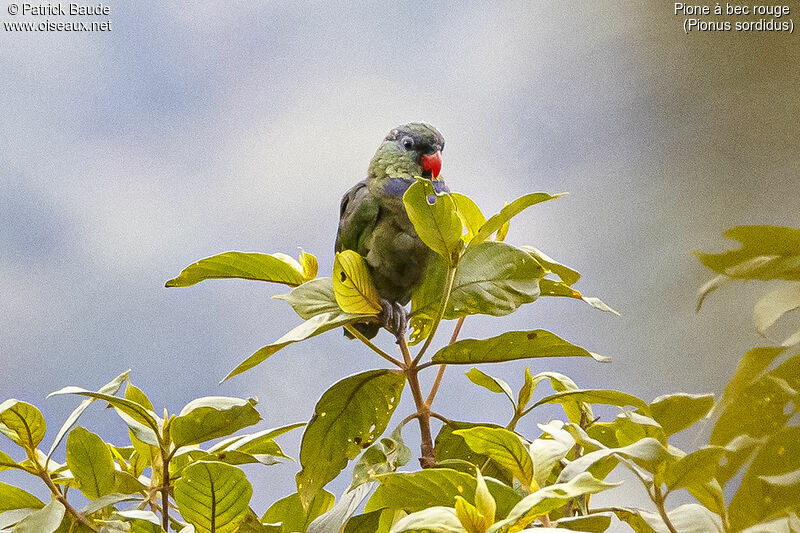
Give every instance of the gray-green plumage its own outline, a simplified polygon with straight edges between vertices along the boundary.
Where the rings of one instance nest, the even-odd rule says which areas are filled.
[[[444,139],[436,129],[425,123],[409,123],[392,130],[380,145],[369,166],[368,177],[351,188],[343,197],[340,210],[340,218],[335,247],[337,252],[349,249],[357,252],[365,258],[380,296],[391,306],[404,306],[409,302],[412,289],[420,283],[433,252],[419,238],[407,216],[402,199],[403,194],[418,176],[431,179],[437,192],[447,191],[446,184],[429,170],[426,159],[437,158],[444,147]],[[359,329],[370,338],[377,334],[378,326],[363,324]],[[439,167],[435,167],[433,172],[438,173]]]

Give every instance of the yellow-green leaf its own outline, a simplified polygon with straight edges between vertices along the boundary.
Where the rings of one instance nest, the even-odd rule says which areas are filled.
[[[198,533],[234,533],[238,531],[240,523],[246,518],[252,491],[252,487],[241,470],[233,466],[217,462],[198,461],[185,468],[174,487],[174,497],[181,515],[186,521],[193,525]]]
[[[408,216],[421,240],[430,248],[443,257],[448,264],[453,265],[457,264],[463,243],[462,239],[463,227],[455,201],[449,193],[437,194],[431,182],[427,180],[420,179],[410,186],[402,197]]]
[[[31,452],[35,449],[42,440],[46,431],[46,424],[44,418],[38,408],[29,403],[10,398],[0,404],[0,431],[18,445]]]
[[[530,455],[518,436],[514,433],[504,428],[478,427],[459,430],[452,432],[461,436],[470,448],[477,453],[486,455],[494,461],[511,472],[524,486],[529,487],[533,484],[533,465]]]
[[[67,441],[67,449],[66,458],[69,469],[79,484],[82,492],[88,499],[96,499],[114,492],[115,488],[115,470],[113,458],[110,449],[98,435],[92,433],[81,427],[77,427],[68,434]]]
[[[333,287],[336,301],[341,309],[346,313],[357,314],[376,315],[381,312],[381,299],[372,281],[371,275],[363,258],[356,252],[352,250],[346,250],[336,254],[333,272]]]
[[[177,277],[166,282],[166,287],[187,287],[208,279],[218,279],[235,278],[280,283],[292,286],[297,286],[307,279],[311,266],[311,262],[307,257],[305,261],[308,265],[308,270],[296,260],[285,254],[280,253],[270,254],[246,252],[230,251],[202,259],[183,269]]]

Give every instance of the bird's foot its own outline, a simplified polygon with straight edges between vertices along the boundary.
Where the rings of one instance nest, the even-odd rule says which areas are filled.
[[[382,310],[380,317],[382,326],[396,336],[398,345],[400,343],[400,339],[404,337],[407,331],[408,319],[408,314],[406,308],[397,302],[392,303],[384,299],[381,302]]]

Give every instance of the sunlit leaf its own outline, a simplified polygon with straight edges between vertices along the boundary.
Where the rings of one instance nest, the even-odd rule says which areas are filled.
[[[552,297],[564,297],[581,300],[597,310],[608,312],[618,316],[621,315],[619,313],[597,297],[587,297],[563,282],[547,278],[543,278],[540,282],[540,286],[541,296]]]
[[[352,250],[346,250],[336,254],[333,272],[333,288],[336,301],[344,313],[374,315],[381,312],[381,299],[373,283],[372,278],[365,261],[358,253]]]
[[[298,315],[305,320],[322,313],[340,313],[341,309],[336,300],[333,285],[332,278],[327,277],[323,277],[308,281],[299,286],[294,288],[287,294],[273,296],[273,298],[285,300],[289,303]]]
[[[468,378],[468,379],[477,385],[485,388],[492,392],[505,394],[511,402],[513,407],[516,405],[514,400],[512,388],[502,379],[493,377],[483,372],[476,368],[473,368],[465,374]]]
[[[778,226],[754,225],[752,226],[739,226],[728,229],[722,234],[725,238],[739,241],[742,245],[739,249],[731,250],[717,254],[694,252],[705,266],[718,273],[731,277],[740,277],[748,279],[800,279],[800,229]],[[759,268],[746,271],[737,270],[744,262],[759,258],[768,258]]]
[[[260,520],[265,523],[280,523],[284,533],[298,532],[304,532],[312,521],[333,507],[335,500],[335,496],[329,492],[323,490],[318,492],[308,506],[304,510],[299,494],[295,493],[281,499],[272,504]]]
[[[518,198],[505,206],[502,210],[487,220],[470,242],[470,247],[477,245],[485,241],[494,233],[502,227],[505,223],[525,209],[536,204],[564,196],[564,194],[551,195],[546,193],[531,193]]]
[[[252,495],[252,487],[245,477],[244,473],[236,467],[217,462],[198,461],[184,469],[181,478],[177,480],[174,486],[174,497],[180,513],[186,521],[193,525],[198,533],[235,533],[247,515],[249,502]]]
[[[316,493],[343,470],[349,460],[354,458],[365,448],[369,447],[383,433],[398,403],[405,384],[405,376],[401,372],[388,370],[373,370],[354,375],[337,382],[324,393],[316,405],[314,415],[308,424],[303,436],[300,453],[301,470],[296,477],[298,491],[304,504],[308,504]]]
[[[551,403],[562,403],[566,401],[580,401],[592,404],[598,404],[613,405],[622,407],[627,406],[633,406],[642,409],[645,413],[649,412],[649,406],[642,400],[632,395],[620,391],[612,390],[588,389],[584,390],[580,389],[561,392],[545,397],[534,404],[534,407],[544,404]]]
[[[610,526],[612,514],[608,513],[594,513],[583,516],[567,517],[559,519],[557,523],[558,528],[589,533],[601,533],[607,530]]]
[[[455,202],[458,214],[466,230],[466,234],[464,240],[468,243],[480,229],[486,220],[480,209],[475,202],[465,195],[458,193],[451,193],[451,196]]]
[[[571,391],[578,391],[579,389],[576,383],[569,377],[561,373],[548,371],[539,373],[532,377],[534,388],[543,380],[547,379],[552,387],[557,393]],[[584,418],[584,422],[594,420],[593,412],[589,403],[572,398],[568,401],[560,402],[569,420],[579,425]]]
[[[318,260],[314,255],[304,251],[301,251],[299,261],[302,267],[303,277],[304,281],[308,281],[316,278],[318,271]]]
[[[389,438],[385,437],[365,450],[354,467],[353,472],[353,481],[351,485],[351,489],[360,485],[370,480],[377,475],[395,471],[398,467],[406,464],[410,460],[411,452],[402,439],[401,432],[403,426],[398,426]]]
[[[442,364],[474,364],[511,361],[521,359],[548,357],[592,357],[597,360],[604,361],[608,359],[567,342],[551,332],[540,330],[506,332],[496,337],[481,340],[473,339],[460,340],[441,349],[433,356],[432,362]]]
[[[14,399],[10,399],[0,403],[0,433],[2,433],[18,445],[31,452],[37,447],[44,437],[46,430],[46,424],[44,418],[38,408],[29,403]]]
[[[103,440],[97,435],[92,433],[81,427],[77,427],[70,432],[67,441],[67,448],[66,459],[70,470],[79,484],[82,492],[88,499],[95,499],[113,493],[115,488],[114,463],[111,452]]]
[[[501,428],[474,427],[470,429],[458,430],[453,433],[461,436],[473,451],[487,456],[508,470],[525,486],[531,486],[533,478],[533,464],[526,448],[516,434],[508,430]]]
[[[565,457],[573,449],[573,444],[563,442],[558,440],[539,438],[531,443],[528,451],[534,466],[534,478],[538,486],[545,486],[554,466]]]
[[[482,468],[486,464],[483,473],[487,476],[495,478],[509,485],[512,485],[512,477],[507,470],[488,460],[487,456],[474,452],[466,443],[460,435],[452,433],[456,430],[477,427],[501,427],[493,424],[483,424],[467,422],[452,421],[443,425],[435,439],[435,445],[434,450],[436,462],[440,463],[450,460],[465,461],[478,468]],[[475,469],[467,465],[451,464],[447,467],[473,474]]]
[[[44,507],[28,515],[14,526],[13,533],[53,533],[58,529],[63,519],[66,510],[63,504],[57,500],[53,499]]]
[[[348,521],[342,533],[375,533],[379,531],[381,516],[384,510],[377,510],[372,512],[354,516]]]
[[[45,504],[36,497],[22,489],[17,487],[0,482],[0,512],[18,509],[30,508],[37,509],[41,509]]]
[[[177,277],[166,282],[166,287],[187,287],[207,279],[235,278],[280,283],[292,286],[298,285],[304,282],[308,273],[298,261],[287,255],[279,253],[271,254],[230,251],[202,259],[183,269]]]
[[[356,315],[338,312],[318,314],[307,320],[290,331],[274,342],[258,350],[239,364],[222,380],[223,382],[256,366],[287,345],[295,343],[353,322],[369,318],[369,315]]]
[[[650,402],[650,410],[653,419],[658,422],[668,436],[679,432],[689,427],[704,417],[714,405],[714,395],[689,394],[681,393],[661,396]]]
[[[170,423],[170,432],[172,441],[176,448],[191,444],[197,444],[213,439],[226,436],[260,421],[261,417],[255,408],[256,400],[213,396],[196,399],[187,404],[176,418]]]
[[[333,507],[312,521],[307,528],[307,533],[340,533],[343,527],[356,510],[371,491],[372,487],[368,485],[362,485],[352,490],[345,491]]]
[[[666,513],[677,532],[684,533],[723,533],[723,529],[719,515],[713,513],[701,505],[693,504],[684,504]],[[622,521],[626,522],[636,533],[669,533],[669,530],[661,517],[658,513],[644,511],[639,509],[621,508],[611,508],[610,510]]]
[[[683,457],[668,467],[665,473],[665,481],[669,490],[673,490],[693,486],[701,486],[709,482],[715,477],[720,460],[724,455],[725,449],[718,446],[705,446]]]
[[[448,264],[455,265],[458,261],[462,245],[463,226],[456,207],[456,203],[449,193],[437,194],[431,182],[426,180],[418,180],[404,192],[403,200],[408,216],[421,240],[435,252],[443,257]]]
[[[647,437],[627,446],[616,448],[602,448],[586,454],[570,462],[562,471],[558,479],[559,482],[566,482],[581,475],[595,465],[609,458],[613,459],[620,457],[630,460],[651,473],[656,471],[673,459],[666,449],[658,440]]]
[[[447,507],[435,506],[411,514],[401,519],[391,528],[390,533],[468,533],[461,525],[454,508]]]
[[[754,319],[757,331],[762,334],[778,320],[782,316],[788,312],[800,307],[800,283],[788,284],[768,293],[764,296],[755,304],[754,311]],[[797,254],[800,255],[800,249]]]

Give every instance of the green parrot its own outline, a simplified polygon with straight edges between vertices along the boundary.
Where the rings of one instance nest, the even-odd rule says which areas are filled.
[[[433,126],[418,121],[393,128],[380,145],[370,163],[367,178],[359,182],[344,194],[340,208],[340,218],[335,246],[335,251],[354,250],[365,258],[375,286],[382,300],[380,324],[368,323],[356,324],[356,329],[370,339],[375,336],[381,327],[385,327],[399,338],[404,335],[407,327],[407,314],[405,306],[410,301],[412,289],[421,283],[429,261],[435,253],[421,241],[407,215],[403,202],[403,195],[418,176],[430,180],[437,193],[450,192],[440,175],[444,138]]]

